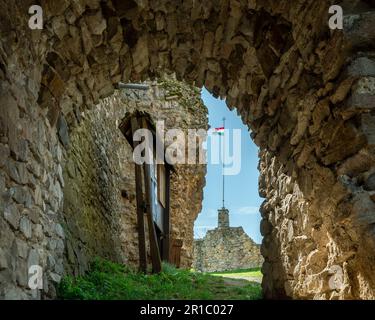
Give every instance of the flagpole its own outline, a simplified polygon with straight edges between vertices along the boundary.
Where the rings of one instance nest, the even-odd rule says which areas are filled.
[[[225,179],[224,170],[225,152],[225,116],[223,119],[223,127],[224,129],[222,137],[223,139],[223,150],[222,167],[222,181],[223,185],[222,194],[222,207],[225,208],[225,203],[224,199],[225,193]]]

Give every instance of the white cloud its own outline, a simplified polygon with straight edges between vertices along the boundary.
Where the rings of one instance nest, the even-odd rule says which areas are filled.
[[[249,215],[258,214],[259,212],[259,207],[255,206],[245,206],[237,209],[237,211],[233,212],[234,214],[241,215]]]

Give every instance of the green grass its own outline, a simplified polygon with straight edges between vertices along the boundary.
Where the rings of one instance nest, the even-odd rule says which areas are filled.
[[[212,299],[251,299],[249,300],[261,299],[261,289],[259,284],[246,282],[245,285],[239,286],[228,285],[223,278],[201,273],[192,272],[188,270],[177,269],[167,264],[163,264],[163,272],[159,274],[153,274],[147,275],[139,273],[126,266],[114,263],[98,258],[92,264],[90,270],[84,276],[76,277],[68,276],[64,277],[58,288],[58,296],[60,299],[99,300],[153,300],[157,299],[166,300],[175,299],[188,300],[195,299],[199,300]]]
[[[253,268],[251,269],[245,269],[231,270],[219,272],[214,272],[210,273],[211,275],[218,276],[238,276],[255,277],[260,278],[262,277],[261,268]]]

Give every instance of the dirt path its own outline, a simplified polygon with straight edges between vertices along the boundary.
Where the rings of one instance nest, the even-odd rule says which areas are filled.
[[[239,287],[243,287],[249,285],[249,281],[243,279],[239,279],[227,278],[223,277],[224,282],[226,286]]]
[[[233,283],[234,286],[234,283],[242,284],[242,286],[249,284],[248,282],[254,282],[261,283],[262,281],[262,276],[256,277],[257,276],[238,275],[226,275],[225,277],[223,276],[224,281],[229,284],[232,283]]]
[[[250,281],[247,279],[238,278],[234,278],[230,275],[220,276],[215,276],[216,280],[211,278],[210,289],[215,299],[220,300],[235,300],[239,299],[252,300],[257,300],[262,298],[261,287],[258,281]]]

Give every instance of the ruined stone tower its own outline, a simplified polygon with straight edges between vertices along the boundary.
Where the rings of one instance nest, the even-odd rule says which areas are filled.
[[[238,269],[247,269],[261,266],[263,259],[260,253],[260,246],[253,241],[244,231],[242,227],[230,227],[229,220],[229,210],[223,206],[218,212],[218,227],[213,230],[209,230],[203,239],[198,239],[194,241],[193,266],[194,269],[205,272],[222,271]]]
[[[218,227],[221,228],[228,228],[229,226],[229,210],[223,207],[224,208],[219,209],[218,212]]]

